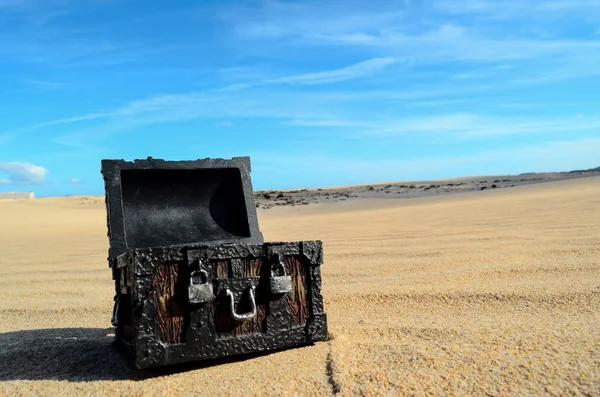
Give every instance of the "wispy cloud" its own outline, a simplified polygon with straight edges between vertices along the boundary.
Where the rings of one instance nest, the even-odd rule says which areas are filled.
[[[326,99],[308,104],[298,101],[290,105],[291,100],[274,99],[248,107],[243,100],[237,103],[229,97],[222,97],[213,101],[209,98],[196,95],[151,98],[146,101],[137,101],[113,112],[105,123],[89,128],[78,129],[58,137],[55,142],[78,149],[90,150],[108,136],[134,129],[142,124],[199,119],[212,119],[231,116],[238,117],[261,117],[280,123],[317,131],[346,139],[364,139],[400,142],[404,139],[418,139],[423,142],[439,142],[484,141],[505,137],[542,136],[561,134],[592,134],[600,129],[600,117],[577,118],[570,116],[537,117],[533,116],[510,117],[472,113],[429,114],[424,116],[399,115],[363,112],[352,117],[340,111],[327,110]],[[226,126],[232,125],[230,121],[221,123]],[[255,107],[262,109],[256,112]],[[281,106],[276,106],[281,101]]]
[[[390,32],[371,36],[369,40],[364,39],[359,42],[343,35],[324,35],[319,38],[330,42],[356,46],[357,45],[376,47],[390,54],[401,54],[408,58],[423,63],[447,61],[493,62],[537,59],[543,56],[556,56],[560,54],[564,57],[575,56],[582,53],[593,54],[600,50],[600,41],[585,41],[564,39],[560,40],[536,40],[521,38],[502,39],[479,36],[454,25],[446,24],[432,31],[416,35],[410,35],[398,32]],[[596,62],[600,56],[590,55]]]
[[[386,27],[394,24],[409,16],[407,12],[407,7],[400,2],[366,2],[362,1],[328,2],[325,11],[322,4],[315,2],[290,2],[268,1],[262,3],[260,7],[253,6],[232,8],[222,11],[220,15],[227,23],[232,24],[237,34],[243,37],[276,39],[287,38],[295,39],[308,37],[314,34],[326,34],[336,32],[344,32],[348,33],[368,30],[374,27]]]
[[[395,63],[394,58],[388,57],[383,58],[376,58],[365,61],[346,67],[336,70],[298,75],[280,78],[266,81],[270,84],[284,83],[297,84],[323,84],[344,81],[370,75],[386,67]]]
[[[397,62],[393,57],[383,57],[381,58],[375,58],[360,62],[343,68],[318,72],[293,75],[289,76],[267,79],[259,81],[247,83],[237,83],[218,90],[226,91],[237,90],[260,86],[280,84],[303,85],[312,85],[336,83],[368,76],[382,70],[387,67]]]
[[[98,112],[96,113],[91,113],[78,116],[50,120],[43,122],[37,123],[29,127],[29,129],[34,130],[49,126],[63,124],[68,124],[104,118],[115,114],[110,112],[102,113]]]
[[[56,142],[78,148],[89,148],[91,141],[96,141],[113,134],[130,130],[146,124],[186,121],[198,119],[216,119],[246,117],[267,119],[278,122],[305,120],[307,126],[310,122],[316,127],[320,126],[325,119],[335,117],[339,120],[346,116],[345,105],[354,101],[359,103],[366,100],[391,98],[395,100],[404,100],[419,96],[419,93],[407,94],[389,92],[325,93],[319,96],[312,93],[282,92],[270,92],[264,95],[258,95],[252,92],[242,95],[238,93],[194,93],[156,96],[129,102],[118,108],[101,112],[47,121],[30,127],[30,131],[51,127],[57,125],[74,125],[79,126],[70,132],[65,132],[55,139]],[[348,125],[357,126],[356,120],[346,118]],[[365,119],[360,123],[366,124],[375,121],[371,118]]]
[[[302,126],[342,129],[347,136],[351,130],[360,136],[382,137],[387,136],[419,136],[431,142],[439,141],[478,140],[500,137],[538,134],[587,132],[600,131],[600,117],[595,117],[584,120],[578,116],[575,121],[572,117],[537,118],[533,117],[504,117],[481,115],[466,113],[434,114],[423,117],[400,117],[384,120],[379,118],[361,119],[336,119],[294,120],[288,123],[295,125]]]
[[[498,72],[503,72],[513,70],[515,66],[508,64],[501,64],[493,66],[484,68],[477,68],[477,69],[457,74],[450,77],[452,79],[463,80],[480,79],[484,79],[496,76],[498,75]]]
[[[370,95],[391,95],[396,99],[414,97],[409,93],[371,93],[365,92],[332,94],[326,93],[319,98],[311,94],[276,93],[272,92],[267,96],[258,98],[252,94],[241,98],[236,94],[229,94],[228,91],[235,91],[239,89],[269,85],[311,85],[333,83],[369,76],[397,62],[393,57],[371,59],[338,69],[267,79],[257,82],[237,84],[206,92],[194,92],[166,95],[159,95],[132,101],[116,109],[94,112],[77,116],[60,118],[41,122],[22,128],[20,132],[34,131],[53,126],[108,120],[110,130],[119,131],[134,127],[141,124],[233,116],[240,117],[296,118],[310,115],[315,118],[315,113],[322,113],[324,106],[338,101],[361,100],[368,99]],[[73,142],[70,140],[57,139],[60,143]],[[74,135],[67,133],[62,137]],[[289,100],[294,98],[294,104]]]
[[[524,27],[535,30],[556,29],[555,18],[563,15],[565,11],[576,11],[586,16],[592,13],[600,14],[600,5],[597,1],[569,2],[565,1],[543,2],[500,1],[441,1],[419,4],[411,2],[374,2],[370,8],[362,3],[353,2],[352,7],[338,8],[331,6],[328,13],[317,12],[318,3],[293,4],[273,2],[244,18],[234,15],[227,20],[234,24],[238,36],[249,40],[283,40],[289,43],[316,46],[341,44],[358,48],[363,47],[391,56],[400,56],[420,62],[463,61],[489,62],[534,59],[540,56],[569,56],[579,52],[600,52],[600,42],[567,38],[552,40],[529,37],[523,33]],[[500,29],[495,25],[477,24],[475,29],[472,22],[454,19],[453,14],[476,18],[505,16],[517,25],[507,35],[506,24]],[[422,23],[421,15],[429,15],[428,23]],[[555,19],[549,20],[543,19],[546,15]]]
[[[43,167],[25,162],[0,162],[0,172],[8,174],[8,178],[2,178],[2,184],[41,184],[46,182],[46,175],[48,174],[48,170]]]
[[[558,115],[550,117],[522,116],[498,116],[475,112],[431,113],[424,117],[380,109],[374,112],[362,105],[373,102],[384,103],[403,103],[410,107],[426,100],[437,101],[439,107],[458,100],[465,102],[465,94],[473,101],[475,93],[485,91],[488,87],[481,85],[460,88],[446,87],[429,90],[401,91],[333,91],[321,92],[270,91],[264,93],[246,92],[198,92],[153,96],[129,102],[120,107],[82,115],[41,122],[29,127],[30,132],[58,125],[73,125],[55,139],[57,143],[81,150],[90,150],[105,137],[121,132],[125,132],[146,124],[185,121],[198,119],[227,120],[230,124],[238,117],[248,117],[268,119],[272,121],[300,127],[318,128],[337,128],[348,136],[426,136],[430,139],[473,139],[528,134],[540,134],[556,132],[589,132],[600,128],[600,120],[592,117],[580,120]],[[353,71],[345,76],[359,72]]]
[[[386,0],[358,1],[349,0],[344,2],[330,2],[325,5],[318,2],[293,2],[273,1],[263,2],[260,6],[240,7],[221,12],[220,16],[233,25],[238,35],[247,38],[278,39],[319,38],[330,35],[340,35],[353,42],[368,42],[376,35],[388,31],[416,30],[457,16],[475,18],[488,21],[509,19],[529,21],[530,27],[532,23],[552,22],[568,13],[574,13],[585,16],[600,12],[600,4],[595,0],[570,1],[566,0],[551,1],[541,0],[525,2],[518,0],[509,0],[500,2],[492,0],[472,0],[456,1],[452,0],[412,1],[391,2]],[[421,23],[423,16],[427,16],[427,23]],[[485,26],[478,26],[479,30],[485,30]]]

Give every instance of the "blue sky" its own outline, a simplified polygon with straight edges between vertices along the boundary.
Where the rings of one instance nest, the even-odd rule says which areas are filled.
[[[255,189],[287,188],[536,171],[557,171],[600,166],[600,1],[402,0],[362,1],[254,1],[0,0],[0,191],[33,190],[37,195],[104,194],[99,161],[104,158],[144,158],[187,159],[251,155]]]

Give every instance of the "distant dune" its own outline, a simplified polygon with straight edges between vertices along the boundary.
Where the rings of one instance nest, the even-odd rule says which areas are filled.
[[[416,187],[372,185],[373,189],[319,191],[319,205],[283,205],[259,212],[259,223],[267,241],[323,239],[326,259],[322,267],[323,291],[332,341],[211,367],[195,365],[143,375],[132,370],[112,346],[113,330],[109,323],[115,289],[107,262],[106,216],[103,197],[74,197],[0,202],[0,395],[100,395],[121,396],[244,395],[253,396],[334,395],[504,395],[600,395],[600,176],[533,184],[552,178],[496,177],[476,178],[459,186],[432,182],[414,183]],[[361,199],[329,205],[343,192]],[[265,198],[260,206],[281,201],[291,193],[286,192],[283,198]],[[298,199],[309,197],[306,192],[297,192]],[[401,200],[381,200],[386,197],[407,197]],[[407,195],[411,190],[420,190],[413,198]]]
[[[487,176],[481,176],[422,181],[408,181],[333,187],[316,189],[278,190],[259,191],[255,192],[256,201],[259,208],[267,209],[279,206],[293,206],[344,201],[355,199],[371,199],[375,198],[386,199],[414,198],[466,192],[508,188],[530,184],[589,177],[600,176],[600,167],[592,169],[566,172],[544,173],[528,173],[517,175]]]

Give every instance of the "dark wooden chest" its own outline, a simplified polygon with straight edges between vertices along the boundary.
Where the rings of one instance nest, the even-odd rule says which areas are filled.
[[[176,162],[149,159],[127,162],[120,160],[104,160],[101,166],[105,181],[110,246],[108,259],[115,283],[115,304],[112,318],[117,341],[132,358],[138,369],[300,346],[327,339],[327,324],[322,299],[320,268],[324,257],[321,241],[281,242],[265,243],[259,230],[249,173],[249,158],[235,158],[231,160],[216,159]]]

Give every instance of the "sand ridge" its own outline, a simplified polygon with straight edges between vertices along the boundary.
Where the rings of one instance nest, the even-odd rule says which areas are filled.
[[[377,183],[343,186],[333,186],[322,188],[258,191],[254,194],[258,209],[264,209],[292,206],[299,206],[369,199],[388,200],[395,200],[404,198],[434,197],[452,194],[519,187],[535,184],[600,176],[600,167],[594,169],[566,172],[530,173],[517,175],[483,176],[454,178],[435,180]]]
[[[0,203],[0,298],[0,395],[190,395],[462,395],[600,395],[600,177],[448,196],[386,201],[369,200],[258,211],[260,225],[267,241],[313,239],[324,240],[323,291],[332,339],[327,343],[206,367],[197,364],[179,372],[160,372],[147,379],[138,379],[111,346],[112,332],[109,321],[114,287],[106,261],[107,242],[103,199],[74,197]]]

